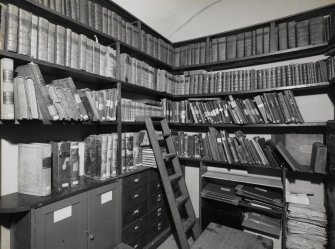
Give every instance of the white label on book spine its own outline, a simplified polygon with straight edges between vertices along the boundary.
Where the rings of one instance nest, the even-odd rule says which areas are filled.
[[[72,206],[67,206],[69,207],[66,207],[56,211],[54,211],[54,223],[58,222],[72,216]]]
[[[114,191],[110,190],[112,191],[109,191],[105,193],[101,194],[101,204],[107,203],[108,202],[112,200],[112,192]]]

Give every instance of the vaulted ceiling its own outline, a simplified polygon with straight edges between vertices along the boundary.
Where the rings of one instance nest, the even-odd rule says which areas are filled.
[[[147,24],[173,42],[197,37],[242,27],[297,13],[303,11],[334,3],[335,0],[240,0],[112,0]]]

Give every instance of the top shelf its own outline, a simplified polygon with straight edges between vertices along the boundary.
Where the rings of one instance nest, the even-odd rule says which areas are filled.
[[[305,57],[319,55],[324,53],[329,43],[323,43],[316,45],[312,45],[273,52],[265,54],[255,55],[247,57],[227,60],[215,62],[211,62],[202,64],[191,65],[176,67],[173,70],[174,73],[180,73],[184,71],[199,70],[199,69],[208,70],[221,70],[237,68],[258,65],[266,64],[276,62],[287,60],[296,59]]]
[[[66,16],[32,0],[14,0],[9,2],[17,5],[17,6],[33,13],[37,13],[38,11],[38,16],[45,18],[49,21],[62,26],[72,29],[74,32],[84,34],[91,39],[94,39],[94,36],[97,36],[99,43],[106,46],[111,45],[115,45],[117,42],[120,43],[120,53],[126,53],[143,61],[144,61],[152,66],[167,70],[171,70],[174,68],[172,66],[152,56],[145,53],[140,50],[129,45],[111,36],[82,23]]]

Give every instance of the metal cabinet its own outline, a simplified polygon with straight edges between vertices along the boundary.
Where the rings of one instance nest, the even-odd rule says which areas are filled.
[[[121,242],[121,226],[120,219],[121,215],[120,211],[121,205],[121,181],[119,181],[66,198],[39,208],[33,209],[28,213],[22,215],[13,227],[14,235],[14,249],[72,249],[76,248],[85,249],[100,249],[113,248]]]

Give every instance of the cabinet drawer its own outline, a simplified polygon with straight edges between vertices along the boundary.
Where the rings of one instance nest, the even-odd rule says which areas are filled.
[[[148,220],[147,216],[145,216],[130,224],[130,225],[123,229],[122,236],[122,241],[130,241],[147,231]]]
[[[124,209],[128,209],[128,207],[133,206],[147,199],[148,197],[148,189],[147,185],[144,185],[139,188],[133,190],[127,193],[123,194],[123,198],[122,202],[123,206]]]
[[[153,195],[149,197],[149,211],[151,211],[157,208],[163,204],[164,203],[164,199],[163,194],[162,192],[158,192]]]
[[[148,234],[144,233],[143,234],[139,236],[133,240],[128,242],[127,241],[123,241],[130,246],[135,249],[141,249],[145,247],[147,243],[148,239],[147,241],[147,235]]]
[[[144,201],[137,205],[132,207],[127,210],[123,212],[123,227],[127,226],[127,225],[141,217],[148,213],[148,205],[147,201]]]
[[[165,229],[169,226],[168,225],[167,221],[163,220],[164,221],[160,221],[149,227],[148,232],[148,241],[151,241],[156,237]]]
[[[123,179],[123,187],[124,193],[128,192],[133,189],[135,189],[147,183],[148,181],[147,172],[145,171],[140,173],[128,176]]]
[[[153,224],[159,221],[163,220],[167,220],[167,211],[165,207],[163,206],[161,206],[156,209],[148,214],[148,224]]]
[[[149,185],[149,195],[151,195],[159,191],[161,191],[162,193],[163,189],[163,185],[161,181],[157,180],[150,182]]]

